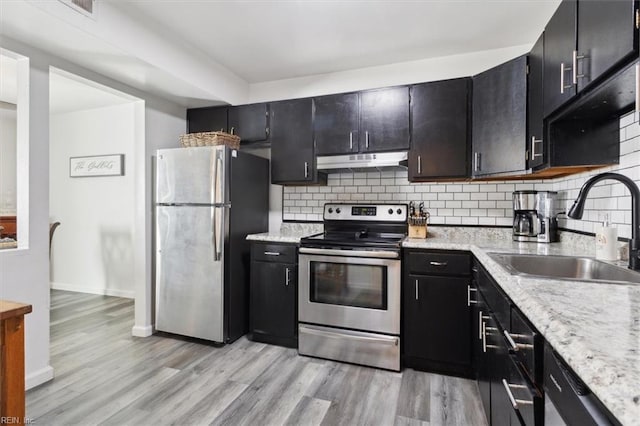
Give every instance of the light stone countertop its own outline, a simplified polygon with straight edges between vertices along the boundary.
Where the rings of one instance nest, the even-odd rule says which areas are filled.
[[[536,328],[619,421],[625,425],[640,425],[640,285],[626,285],[530,278],[511,275],[487,254],[491,252],[555,255],[586,256],[591,257],[595,255],[593,238],[562,232],[560,243],[544,244],[512,242],[510,228],[429,227],[428,239],[406,239],[401,246],[408,248],[471,251],[494,279]],[[299,238],[323,231],[321,224],[285,224],[280,232],[249,235],[248,240],[299,243]]]
[[[472,252],[499,285],[551,345],[618,420],[625,425],[640,425],[640,285],[627,285],[530,278],[511,275],[487,254],[491,252],[568,255],[594,257],[593,238],[585,238],[591,244],[572,244],[568,242],[547,244],[518,243],[493,235],[483,235],[476,237],[466,232],[461,235],[436,236],[425,239],[406,239],[402,246],[408,248],[463,250]]]
[[[277,232],[271,232],[255,234],[251,234],[247,236],[246,240],[288,243],[299,243],[301,238],[318,233],[323,232],[323,225],[320,223],[285,223],[282,224],[281,229]]]

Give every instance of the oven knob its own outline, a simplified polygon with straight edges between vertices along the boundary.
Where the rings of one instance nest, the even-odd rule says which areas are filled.
[[[388,211],[389,214],[393,214],[393,209],[390,208]]]
[[[340,214],[341,213],[341,209],[339,208],[337,208],[336,211],[337,214]]]
[[[402,210],[401,209],[397,209],[397,214],[402,214]]]
[[[333,208],[329,208],[328,211],[329,213],[333,213]]]

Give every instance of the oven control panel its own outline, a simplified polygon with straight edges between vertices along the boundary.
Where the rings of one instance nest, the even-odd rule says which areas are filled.
[[[363,221],[407,222],[407,212],[408,208],[406,204],[325,204],[323,216],[324,220],[340,220]]]

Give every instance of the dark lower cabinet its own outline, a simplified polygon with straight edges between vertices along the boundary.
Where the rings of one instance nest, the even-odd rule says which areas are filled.
[[[476,263],[474,267],[474,280],[477,285],[476,303],[473,310],[473,322],[472,349],[476,378],[487,420],[493,426],[499,425],[512,426],[520,425],[535,426],[543,426],[544,411],[540,380],[535,380],[537,367],[527,361],[539,357],[536,353],[541,352],[543,343],[525,321],[522,316],[501,291],[487,272]],[[516,315],[517,327],[512,327],[512,315]],[[538,346],[531,346],[536,341]]]
[[[411,144],[408,160],[408,176],[410,181],[420,181],[449,178],[464,178],[469,176],[468,164],[470,139],[469,138],[470,122],[469,105],[471,82],[471,78],[462,78],[414,85],[410,89]]]
[[[220,107],[211,107],[188,109],[187,112],[187,132],[190,133],[207,132],[218,131],[227,132],[228,108],[229,107],[224,106]]]
[[[250,335],[252,340],[297,348],[297,280],[296,247],[292,245],[255,243],[252,246],[252,255],[250,267]]]
[[[419,265],[409,265],[413,262],[440,263],[449,256],[452,261],[461,257],[469,257],[469,254],[462,252],[452,252],[444,253],[412,250],[408,253],[419,253],[423,256],[408,256],[405,252],[404,263],[405,273],[403,291],[403,318],[402,335],[404,364],[408,367],[469,377],[471,376],[471,308],[468,300],[470,280],[470,270],[457,270],[453,275],[419,275],[409,273],[411,269],[419,269]],[[430,252],[435,257],[429,261]]]

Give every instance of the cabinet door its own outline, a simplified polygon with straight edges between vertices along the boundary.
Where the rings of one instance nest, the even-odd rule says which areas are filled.
[[[637,52],[638,40],[635,10],[637,6],[637,2],[633,0],[618,0],[614,1],[593,0],[578,2],[578,30],[577,34],[578,48],[578,55],[584,57],[577,61],[578,65],[577,75],[582,77],[577,78],[578,92],[622,60]]]
[[[576,40],[577,2],[573,0],[563,0],[548,23],[545,29],[544,54],[544,117],[548,116],[560,106],[575,95],[576,89],[573,83],[573,74],[572,65],[573,52],[576,48]]]
[[[545,161],[545,155],[546,149],[543,137],[544,130],[543,95],[543,77],[544,55],[544,34],[542,34],[534,45],[529,55],[528,92],[528,121],[527,144],[527,157],[528,159],[527,168],[531,168],[541,166]]]
[[[313,127],[317,155],[323,155],[346,154],[358,151],[359,107],[359,98],[357,93],[350,93],[319,97],[313,99],[314,109],[314,118]]]
[[[470,79],[465,78],[415,85],[410,88],[411,145],[408,161],[410,181],[432,178],[459,177],[468,176],[468,96]]]
[[[405,355],[421,358],[439,363],[455,364],[465,366],[471,364],[471,343],[469,337],[471,333],[471,311],[467,303],[467,289],[470,279],[466,278],[442,277],[426,277],[408,276],[405,290],[404,323]]]
[[[527,56],[522,56],[473,77],[473,129],[472,144],[473,148],[472,169],[473,176],[520,171],[525,170],[527,106]]]
[[[187,123],[188,133],[219,131],[227,132],[227,115],[228,107],[223,107],[187,109]]]
[[[312,135],[312,103],[311,99],[294,100],[271,103],[271,179],[274,184],[312,182],[316,176],[314,151]]]
[[[478,292],[476,296],[478,301],[473,310],[472,333],[472,350],[477,383],[486,418],[490,421],[491,415],[491,379],[489,359],[486,345],[485,334],[486,320],[490,318],[487,306],[482,297]]]
[[[506,426],[510,425],[511,414],[513,410],[502,380],[509,377],[509,365],[510,361],[508,349],[497,323],[491,314],[485,321],[486,343],[488,366],[491,378],[490,382],[491,392],[491,420],[490,424],[493,426]]]
[[[229,134],[230,133],[240,136],[242,142],[254,142],[267,140],[269,136],[268,109],[268,105],[263,103],[261,104],[244,105],[229,108],[228,119]]]
[[[383,89],[361,92],[360,97],[360,152],[373,152],[403,150],[409,149],[410,142],[409,135],[409,87],[395,87]]]
[[[296,297],[295,290],[297,286],[297,273],[295,265],[270,262],[251,262],[250,311],[250,323],[252,332],[267,335],[286,338],[293,338],[296,334]]]

